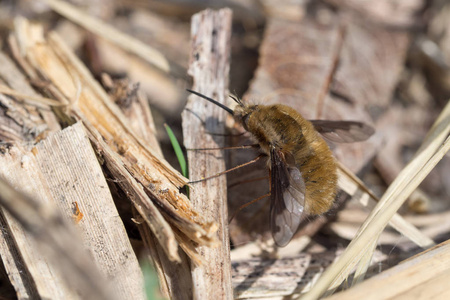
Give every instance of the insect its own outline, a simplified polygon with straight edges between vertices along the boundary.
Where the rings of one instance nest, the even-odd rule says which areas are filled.
[[[280,104],[272,105],[246,105],[239,98],[231,97],[238,104],[234,110],[202,94],[188,89],[188,91],[219,106],[234,116],[235,120],[240,124],[251,134],[258,144],[261,153],[269,158],[268,164],[270,183],[270,227],[273,238],[278,247],[287,245],[295,233],[305,215],[319,215],[329,211],[334,201],[337,190],[337,164],[327,143],[319,134],[320,133],[329,140],[336,142],[351,142],[367,140],[374,132],[373,128],[363,123],[351,121],[344,121],[306,120],[294,109],[288,106]]]

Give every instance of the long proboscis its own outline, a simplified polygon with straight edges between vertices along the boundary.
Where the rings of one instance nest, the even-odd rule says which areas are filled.
[[[195,91],[188,89],[186,89],[187,91],[204,99],[220,107],[232,115],[233,115],[233,110],[226,106],[213,99]]]

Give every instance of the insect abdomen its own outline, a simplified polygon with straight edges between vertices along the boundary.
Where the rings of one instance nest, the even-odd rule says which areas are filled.
[[[324,140],[319,136],[316,137],[322,141],[315,145],[313,153],[306,157],[305,162],[301,165],[299,167],[304,179],[306,187],[305,204],[305,210],[307,213],[316,215],[327,212],[333,204],[336,195],[337,183],[337,168],[336,163],[328,146]],[[301,153],[296,153],[295,158],[300,160]]]

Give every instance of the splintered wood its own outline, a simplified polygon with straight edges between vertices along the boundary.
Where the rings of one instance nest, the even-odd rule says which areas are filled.
[[[146,244],[153,243],[154,253],[159,252],[159,261],[176,262],[183,260],[189,271],[185,254],[180,252],[179,245],[195,264],[201,264],[203,260],[194,248],[198,245],[217,246],[217,226],[215,221],[198,213],[187,198],[177,190],[188,181],[162,159],[159,147],[151,148],[149,143],[155,144],[156,140],[153,135],[148,143],[134,133],[126,118],[88,71],[53,31],[44,37],[39,26],[29,24],[25,19],[17,19],[16,32],[10,39],[10,46],[16,59],[34,82],[39,82],[47,94],[45,98],[34,97],[43,111],[34,118],[35,122],[28,125],[31,129],[40,128],[34,124],[43,124],[39,132],[25,136],[20,135],[23,126],[12,131],[5,127],[4,132],[11,132],[7,140],[32,142],[37,138],[45,138],[49,131],[54,129],[54,116],[44,99],[54,99],[61,104],[55,106],[56,114],[65,121],[81,120],[84,126],[82,138],[88,136],[97,153],[117,183],[132,202],[143,221],[140,225]],[[40,161],[40,175],[45,177],[52,190],[51,197],[65,202],[62,209],[70,219],[78,218],[79,227],[83,229],[86,246],[91,246],[95,258],[102,262],[102,268],[107,275],[128,274],[114,284],[118,292],[116,297],[139,299],[143,297],[142,280],[134,252],[130,249],[128,239],[124,245],[121,239],[112,238],[113,233],[124,234],[123,225],[116,212],[106,183],[97,163],[95,172],[82,164],[89,159],[81,155],[88,151],[96,163],[90,143],[75,146],[64,139],[57,141],[53,138],[44,141],[42,145],[33,149],[33,153]],[[139,117],[147,125],[144,129],[133,125],[141,137],[153,132],[151,117],[144,108],[130,107],[134,110],[141,109]],[[31,105],[28,112],[8,116],[16,122],[26,119],[35,108]],[[4,89],[5,94],[27,97],[27,88],[19,91]],[[171,269],[158,269],[159,274],[190,274],[177,272],[174,264]],[[2,95],[3,104],[12,111],[18,105]],[[27,291],[31,295],[38,293],[44,298],[57,292]],[[95,220],[93,228],[83,226]],[[187,280],[184,291],[188,290],[191,282]],[[67,299],[74,298],[61,289]],[[93,238],[99,231],[103,233],[102,237]],[[103,209],[106,215],[100,216],[98,209]],[[62,170],[63,166],[80,168]],[[100,205],[100,199],[110,204]],[[101,259],[104,255],[113,260]],[[92,202],[85,202],[94,198],[98,200]],[[104,183],[93,183],[101,179]],[[47,120],[39,120],[42,115]],[[15,85],[7,82],[11,88]],[[89,185],[95,185],[95,191]],[[141,107],[146,102],[140,101]],[[185,286],[176,282],[179,287]]]
[[[199,209],[204,216],[216,220],[218,224],[218,234],[221,244],[216,248],[201,247],[199,251],[205,262],[202,266],[193,266],[194,299],[233,299],[231,284],[227,204],[225,175],[211,179],[193,184],[190,190],[190,197],[195,208]],[[193,90],[216,99],[224,104],[227,92],[229,67],[231,26],[231,10],[223,9],[216,12],[207,10],[195,15],[192,20],[192,46],[188,73],[192,76],[194,81]],[[184,143],[187,148],[212,148],[223,147],[224,138],[223,137],[226,114],[224,110],[195,96],[191,95],[183,115],[183,121]],[[188,151],[189,176],[193,180],[201,179],[219,173],[226,168],[220,151]]]
[[[66,46],[55,33],[49,33],[47,40],[36,30],[24,20],[20,20],[16,34],[19,48],[26,49],[24,58],[29,64],[38,69],[50,84],[58,92],[53,95],[63,102],[70,103],[66,111],[70,116],[83,121],[94,143],[98,147],[97,151],[104,154],[107,166],[115,170],[114,175],[120,178],[128,178],[118,182],[122,189],[130,193],[137,210],[152,229],[171,260],[179,260],[176,236],[167,225],[165,219],[191,240],[203,245],[210,245],[215,243],[216,239],[213,235],[216,229],[215,223],[206,220],[193,209],[191,204],[186,197],[178,192],[178,188],[184,185],[188,181],[164,161],[156,151],[152,149],[131,130],[126,119],[117,107],[112,104],[108,96],[88,71]],[[155,208],[153,201],[157,203],[162,212]],[[157,228],[167,228],[162,233]]]

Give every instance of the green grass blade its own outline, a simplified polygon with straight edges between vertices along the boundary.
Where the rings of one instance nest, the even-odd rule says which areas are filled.
[[[166,130],[176,155],[181,168],[182,174],[187,178],[188,178],[186,161],[182,150],[178,141],[170,127],[166,124],[164,124]]]
[[[148,300],[164,300],[167,298],[164,298],[161,294],[159,284],[158,276],[152,265],[146,260],[144,260],[140,262],[144,278],[144,285],[146,296]]]

